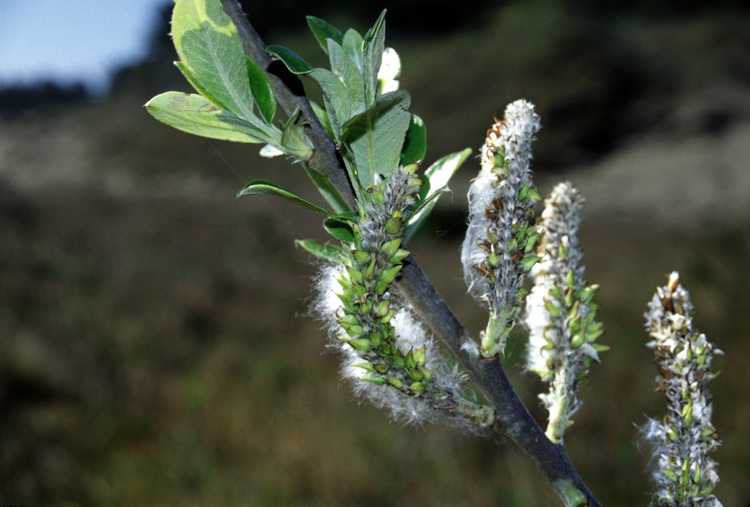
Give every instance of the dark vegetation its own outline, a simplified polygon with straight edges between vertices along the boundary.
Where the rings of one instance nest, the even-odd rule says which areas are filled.
[[[173,131],[150,118],[141,106],[159,91],[188,88],[170,62],[175,58],[163,25],[156,30],[151,58],[141,65],[120,70],[108,101],[92,103],[78,89],[64,90],[47,85],[0,94],[0,504],[89,505],[373,505],[557,506],[557,499],[523,455],[507,443],[463,435],[443,426],[412,428],[389,423],[387,414],[356,402],[339,378],[337,357],[326,352],[321,330],[307,313],[306,300],[316,267],[291,244],[294,238],[323,237],[318,217],[269,198],[232,198],[239,187],[253,179],[268,179],[314,199],[299,168],[257,157],[257,147],[209,141]],[[749,119],[730,92],[715,101],[700,101],[707,90],[746,90],[750,82],[750,16],[737,1],[721,12],[705,12],[699,2],[573,2],[532,1],[495,8],[488,2],[398,2],[389,10],[388,33],[404,64],[403,87],[413,93],[412,111],[423,116],[428,128],[428,163],[447,152],[480,145],[493,114],[501,115],[508,98],[526,97],[536,103],[543,123],[534,164],[538,174],[564,178],[568,167],[597,160],[645,136],[719,136]],[[664,412],[641,319],[648,300],[669,271],[678,269],[698,309],[697,326],[727,354],[717,362],[724,369],[715,383],[715,425],[725,443],[716,454],[722,481],[715,492],[725,505],[745,505],[750,494],[750,385],[744,360],[750,356],[746,330],[750,329],[750,213],[715,223],[675,228],[637,211],[621,218],[586,217],[582,237],[590,281],[600,284],[601,317],[608,331],[602,342],[612,346],[583,388],[584,405],[566,440],[574,464],[605,506],[648,505],[648,449],[637,446],[637,425]],[[459,316],[476,332],[485,317],[466,294],[457,257],[465,218],[465,186],[477,167],[468,162],[425,233],[410,246],[425,270]],[[378,11],[367,3],[352,3],[344,14],[327,10],[331,2],[310,2],[301,7],[284,2],[256,2],[246,8],[266,41],[282,43],[312,61],[315,50],[310,35],[281,29],[288,17],[294,27],[307,11],[342,26],[367,27]],[[535,397],[542,385],[516,367],[524,346],[519,335],[506,361],[518,391],[539,419],[545,417]]]

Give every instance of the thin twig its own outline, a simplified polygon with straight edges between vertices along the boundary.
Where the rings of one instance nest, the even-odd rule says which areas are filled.
[[[575,471],[563,446],[553,444],[534,420],[510,383],[499,359],[480,360],[460,348],[463,343],[471,340],[471,336],[426,277],[412,255],[404,261],[404,266],[396,283],[400,291],[412,304],[416,312],[436,335],[457,358],[459,362],[486,397],[497,407],[498,415],[494,428],[498,432],[514,441],[530,458],[562,498],[560,481],[566,481],[588,497],[590,507],[602,507]],[[328,179],[350,206],[354,209],[354,193],[345,168],[332,141],[314,115],[298,78],[292,74],[279,62],[273,60],[265,50],[265,45],[243,13],[237,0],[221,0],[225,11],[236,26],[246,54],[264,70],[283,110],[290,115],[299,108],[305,121],[309,122],[310,138],[316,148],[315,161],[310,160],[310,166]]]

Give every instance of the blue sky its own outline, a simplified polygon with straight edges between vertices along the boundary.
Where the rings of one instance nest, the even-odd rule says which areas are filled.
[[[82,82],[94,93],[104,93],[108,89],[112,72],[124,64],[135,62],[144,57],[160,11],[163,6],[173,4],[171,0],[0,0],[0,86],[29,84],[41,80],[53,80],[62,84]]]

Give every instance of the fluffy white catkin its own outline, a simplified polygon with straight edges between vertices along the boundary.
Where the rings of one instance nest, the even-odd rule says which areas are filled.
[[[537,236],[535,232],[532,205],[540,199],[531,181],[531,144],[541,126],[533,105],[526,100],[519,100],[507,105],[503,121],[496,122],[488,132],[481,156],[481,170],[472,183],[469,192],[469,223],[461,254],[465,280],[472,296],[489,310],[489,324],[482,336],[481,353],[484,357],[492,357],[503,352],[506,338],[515,321],[519,307],[520,292],[524,276],[536,261],[533,249]]]
[[[662,422],[651,420],[644,429],[645,436],[653,442],[657,469],[653,477],[660,488],[656,494],[656,504],[660,507],[720,507],[721,503],[711,493],[718,482],[717,465],[707,454],[721,444],[711,422],[712,407],[709,401],[708,385],[716,375],[710,371],[714,355],[723,353],[706,339],[705,335],[694,329],[692,318],[693,308],[688,292],[679,282],[678,272],[672,272],[666,286],[658,288],[646,314],[646,326],[652,340],[646,345],[655,351],[655,362],[659,371],[657,390],[664,392],[667,399],[667,414]]]
[[[538,249],[541,260],[533,269],[534,285],[526,301],[525,323],[530,332],[527,354],[527,368],[550,384],[549,392],[539,395],[550,414],[546,435],[555,443],[562,443],[564,431],[572,424],[571,417],[581,405],[575,394],[578,383],[587,375],[591,362],[599,360],[598,353],[609,348],[594,342],[602,333],[601,324],[594,321],[596,306],[591,302],[596,286],[587,286],[584,279],[585,268],[581,263],[583,253],[577,237],[580,221],[579,211],[584,199],[568,181],[555,186],[545,202],[545,207],[540,220],[542,239]]]

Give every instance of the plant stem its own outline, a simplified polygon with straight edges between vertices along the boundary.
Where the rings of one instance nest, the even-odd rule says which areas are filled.
[[[241,10],[241,6],[237,0],[220,0],[225,11],[237,29],[245,54],[263,70],[273,89],[277,100],[286,114],[291,117],[298,108],[301,112],[300,120],[308,124],[307,133],[315,148],[315,152],[307,162],[310,168],[322,175],[334,186],[351,209],[355,209],[355,195],[344,166],[332,141],[314,113],[299,78],[293,74],[279,61],[273,60],[265,50],[265,44]]]
[[[404,266],[396,283],[400,291],[412,304],[415,311],[455,356],[461,365],[483,393],[497,407],[498,415],[494,429],[514,441],[531,459],[567,505],[582,505],[571,503],[571,487],[579,491],[589,502],[589,507],[602,507],[575,471],[563,446],[553,444],[532,417],[507,378],[499,358],[481,359],[460,348],[463,343],[471,340],[471,336],[439,294],[418,265],[412,255],[404,259]],[[290,115],[299,108],[305,121],[309,121],[310,137],[317,151],[310,161],[310,166],[329,180],[352,209],[355,209],[355,196],[345,168],[332,141],[312,111],[299,79],[278,62],[274,62],[265,50],[265,45],[243,13],[237,0],[221,0],[225,11],[236,26],[246,54],[264,70],[284,111]]]
[[[472,380],[497,409],[498,415],[494,428],[497,432],[511,439],[526,453],[564,501],[568,497],[570,484],[588,498],[590,507],[600,507],[601,505],[576,472],[563,446],[552,443],[532,417],[507,378],[498,356],[491,359],[482,359],[460,348],[464,342],[471,340],[471,336],[418,266],[413,256],[404,259],[404,267],[400,273],[401,277],[397,284],[403,295],[412,303],[414,310],[455,356]]]

